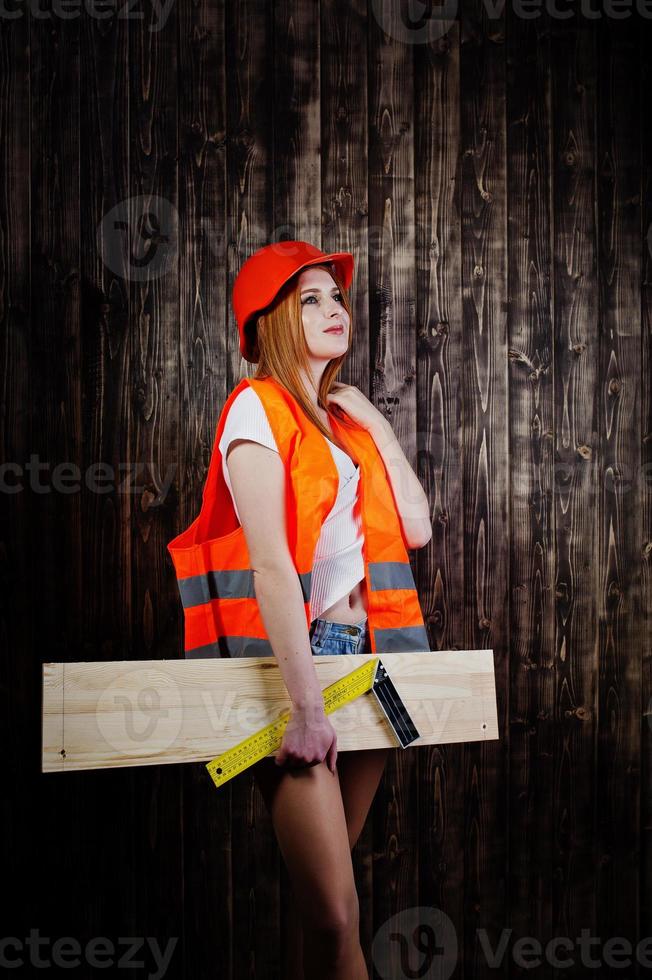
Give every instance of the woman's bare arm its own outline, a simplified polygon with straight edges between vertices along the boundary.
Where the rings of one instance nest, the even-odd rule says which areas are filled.
[[[323,697],[314,666],[300,582],[287,542],[285,507],[285,469],[277,452],[251,440],[233,440],[227,452],[229,474],[249,553],[254,576],[254,587],[263,622],[292,702],[295,707],[323,709]]]

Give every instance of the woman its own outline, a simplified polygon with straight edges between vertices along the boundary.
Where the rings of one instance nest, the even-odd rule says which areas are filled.
[[[333,381],[351,346],[352,318],[346,289],[352,278],[353,258],[349,253],[326,254],[304,242],[283,242],[260,250],[244,264],[234,284],[233,299],[243,355],[258,365],[255,379],[274,379],[288,395],[291,419],[279,426],[276,414],[286,403],[271,400],[263,406],[259,397],[266,389],[247,386],[229,398],[218,428],[219,471],[209,474],[211,486],[224,478],[250,557],[255,595],[237,601],[255,603],[293,704],[279,752],[255,765],[253,772],[270,814],[293,888],[294,977],[356,980],[369,977],[359,941],[358,903],[350,853],[361,832],[385,765],[388,749],[350,751],[338,756],[336,734],[325,710],[311,655],[362,653],[371,650],[367,633],[369,602],[364,547],[364,521],[356,504],[363,461],[369,483],[369,454],[361,453],[357,467],[344,426],[373,439],[373,454],[381,455],[392,487],[387,524],[398,539],[396,556],[428,542],[431,534],[428,501],[386,420],[357,388]],[[293,514],[288,469],[295,473],[300,446],[316,428],[324,438],[332,456],[311,456],[313,468],[330,461],[337,467],[337,488],[327,500],[316,546],[308,545],[311,584],[306,602],[297,584],[297,556],[313,507],[302,510],[304,526],[293,535]],[[406,629],[379,629],[375,636],[398,634],[397,649],[406,649],[405,640],[412,629],[419,650],[427,639],[416,597],[406,581],[381,583],[389,602],[393,596],[412,624]],[[323,476],[311,470],[298,492],[312,492]],[[187,655],[205,655],[213,649],[196,639]],[[305,438],[284,437],[295,421]],[[222,526],[223,542],[240,533]],[[385,565],[402,569],[406,562],[394,561]],[[243,616],[249,617],[252,607],[243,605]],[[385,611],[382,626],[392,619]],[[203,512],[211,505],[205,496]],[[230,567],[242,568],[236,559]]]

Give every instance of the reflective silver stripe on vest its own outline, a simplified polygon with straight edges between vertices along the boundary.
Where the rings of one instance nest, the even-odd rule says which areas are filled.
[[[372,592],[386,589],[416,589],[410,562],[391,562],[368,562],[368,569]]]
[[[183,607],[187,608],[206,603],[217,598],[255,598],[253,579],[253,573],[251,569],[242,570],[214,571],[178,580],[179,590]]]
[[[306,573],[299,573],[299,578],[304,598],[304,602],[309,602],[311,591],[311,584],[312,570]]]
[[[374,634],[377,653],[405,652],[424,652],[430,650],[427,632],[423,626],[375,629]]]
[[[207,603],[215,599],[234,599],[255,598],[253,569],[242,570],[230,570],[214,571],[177,580],[183,609]],[[309,602],[312,572],[298,574],[305,602]]]
[[[184,652],[185,659],[210,658],[253,657],[273,656],[273,649],[268,640],[254,637],[236,636],[221,636],[216,643],[207,644]]]

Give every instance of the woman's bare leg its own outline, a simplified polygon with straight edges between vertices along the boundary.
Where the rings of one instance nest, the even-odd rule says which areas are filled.
[[[349,839],[338,774],[332,775],[324,761],[315,766],[293,770],[278,769],[273,759],[265,759],[254,767],[254,773],[269,811],[303,924],[303,964],[305,977],[311,980],[369,980],[359,940],[359,911],[351,858]]]
[[[351,849],[355,845],[363,828],[383,773],[390,748],[380,748],[367,750],[356,750],[338,753],[337,764],[342,797]]]
[[[289,904],[287,921],[289,954],[288,959],[288,980],[304,980],[303,961],[303,926],[299,909],[297,905],[297,900],[293,890],[291,890]]]
[[[389,749],[348,751],[338,754],[337,771],[341,807],[344,812],[349,849],[353,848],[362,830],[383,772]],[[304,930],[300,910],[302,903],[300,896],[296,892],[292,877],[291,905],[289,909],[290,953],[289,960],[290,980],[304,980],[303,961]],[[273,759],[266,759],[253,770],[276,828],[273,810],[279,786],[286,777],[292,778],[291,774],[278,770]],[[367,980],[366,970],[359,975]],[[302,772],[309,772],[319,767],[312,767]],[[277,818],[281,820],[277,806]]]

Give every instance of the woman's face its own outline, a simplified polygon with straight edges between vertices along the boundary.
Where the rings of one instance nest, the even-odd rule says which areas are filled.
[[[301,271],[298,277],[302,314],[302,322],[309,355],[312,359],[328,361],[341,356],[347,351],[349,342],[350,318],[344,305],[342,295],[332,277],[326,269],[318,267],[310,267]],[[339,333],[332,330],[339,326],[343,328]]]

